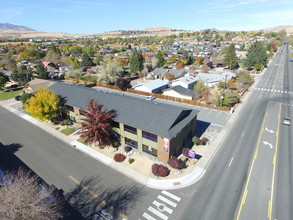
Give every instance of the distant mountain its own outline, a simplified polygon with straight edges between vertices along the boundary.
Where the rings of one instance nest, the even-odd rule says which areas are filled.
[[[265,32],[279,32],[279,31],[284,29],[288,32],[286,33],[292,33],[293,27],[293,25],[279,25],[281,26],[270,27],[262,29],[261,30]]]
[[[23,26],[15,25],[7,23],[0,23],[0,33],[7,32],[29,32],[36,31],[36,30]]]

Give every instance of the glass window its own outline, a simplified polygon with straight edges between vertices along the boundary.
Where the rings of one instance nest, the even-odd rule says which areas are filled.
[[[112,125],[113,127],[120,128],[119,123],[120,122],[113,121]]]
[[[69,111],[72,111],[73,113],[74,110],[72,106],[66,105],[65,104],[65,108]]]
[[[144,152],[145,152],[154,156],[157,156],[157,149],[155,149],[144,144],[142,145],[143,151]]]
[[[126,125],[124,125],[124,131],[126,131],[130,133],[137,134],[137,129],[133,127]]]
[[[157,135],[144,131],[142,131],[142,137],[152,141],[157,142]]]
[[[127,138],[125,138],[125,144],[131,146],[129,147],[138,148],[137,143],[138,142],[131,139]]]

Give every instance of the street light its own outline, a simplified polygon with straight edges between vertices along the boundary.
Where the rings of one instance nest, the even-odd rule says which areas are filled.
[[[221,99],[221,107],[223,107],[223,102],[224,96],[222,94]]]

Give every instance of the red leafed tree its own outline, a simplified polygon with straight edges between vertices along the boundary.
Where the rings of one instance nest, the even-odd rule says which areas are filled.
[[[81,138],[86,138],[83,140],[87,143],[94,143],[98,142],[100,146],[100,147],[105,146],[111,143],[112,139],[113,130],[112,129],[113,119],[116,115],[116,111],[109,111],[102,106],[104,105],[97,103],[94,99],[90,99],[88,102],[87,108],[88,112],[85,112],[85,117],[83,121],[81,129],[77,134],[79,134]]]

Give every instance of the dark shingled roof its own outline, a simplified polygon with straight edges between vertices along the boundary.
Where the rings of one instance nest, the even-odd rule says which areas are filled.
[[[196,94],[196,91],[191,89],[187,89],[179,85],[172,87],[166,90],[163,91],[172,90],[173,90],[180,94],[192,97]]]
[[[60,97],[64,97],[67,105],[77,107],[82,109],[86,109],[87,103],[90,98],[92,98],[109,110],[114,110],[118,113],[114,121],[117,121],[163,137],[170,139],[176,136],[178,132],[188,124],[199,112],[191,107],[176,106],[176,105],[153,101],[148,101],[142,98],[137,97],[125,94],[125,93],[107,90],[88,88],[80,86],[60,83],[56,83],[47,89],[52,90]]]

